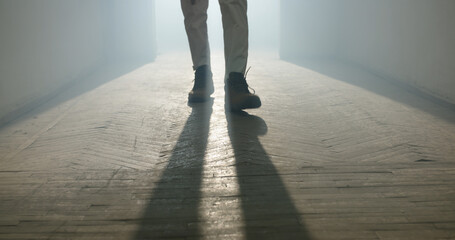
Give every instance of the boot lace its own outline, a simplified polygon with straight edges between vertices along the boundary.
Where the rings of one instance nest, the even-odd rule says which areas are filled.
[[[248,74],[249,70],[250,72],[251,67],[251,65],[247,70],[244,76],[246,87],[247,85],[247,88],[252,90],[254,95],[255,93],[255,89],[254,89],[247,84],[246,82],[246,78]]]

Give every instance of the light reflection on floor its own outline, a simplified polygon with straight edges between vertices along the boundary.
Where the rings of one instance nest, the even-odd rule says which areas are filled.
[[[240,204],[241,204],[238,180],[236,176],[235,160],[231,142],[228,133],[228,129],[224,104],[224,99],[223,80],[218,76],[214,78],[216,91],[214,95],[214,101],[212,114],[210,124],[206,155],[204,161],[201,188],[200,221],[204,224],[200,224],[200,232],[203,236],[224,235],[227,237],[243,238],[245,235],[243,229],[244,223]],[[224,233],[220,233],[219,229],[229,230]],[[220,64],[214,63],[215,68]]]

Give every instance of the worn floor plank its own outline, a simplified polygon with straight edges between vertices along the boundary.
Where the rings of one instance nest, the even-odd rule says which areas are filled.
[[[212,102],[187,106],[187,93],[191,86],[192,72],[188,53],[161,54],[156,61],[122,75],[112,74],[113,69],[104,69],[45,105],[0,129],[0,239],[299,239],[455,239],[455,111],[415,95],[363,70],[337,62],[286,62],[269,53],[252,53],[250,63],[253,67],[248,76],[249,83],[263,99],[262,108],[241,114],[232,114],[224,111],[223,70],[223,55],[216,52],[213,57],[216,93]],[[90,82],[98,81],[103,83],[90,88]]]

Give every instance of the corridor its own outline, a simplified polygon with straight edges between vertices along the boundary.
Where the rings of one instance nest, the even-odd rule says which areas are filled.
[[[453,108],[420,96],[409,90],[350,65],[331,61],[285,62],[272,53],[252,51],[249,64],[253,67],[246,78],[263,101],[261,108],[240,113],[225,112],[223,84],[224,61],[222,52],[215,52],[212,59],[215,85],[213,100],[207,103],[188,105],[187,94],[193,84],[189,52],[160,54],[155,61],[144,65],[116,66],[101,69],[34,110],[0,128],[0,239],[301,239],[455,239],[455,112]]]

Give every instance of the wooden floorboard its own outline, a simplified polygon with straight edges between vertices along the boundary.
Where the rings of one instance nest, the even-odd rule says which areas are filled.
[[[0,239],[307,239],[455,239],[455,111],[416,95],[352,65],[331,61],[308,62],[279,60],[274,53],[251,53],[248,82],[262,98],[263,107],[235,115],[224,110],[223,71],[223,54],[215,51],[212,59],[216,92],[212,101],[202,104],[187,105],[187,93],[192,86],[192,73],[189,53],[172,53],[160,55],[155,62],[150,63],[91,88],[89,84],[113,69],[103,69],[39,108],[0,128]]]

